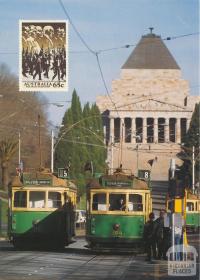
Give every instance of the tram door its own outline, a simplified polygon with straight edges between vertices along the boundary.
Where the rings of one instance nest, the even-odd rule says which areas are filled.
[[[149,218],[149,214],[151,211],[151,203],[152,203],[149,193],[145,193],[145,220],[146,218],[145,222],[147,222]]]

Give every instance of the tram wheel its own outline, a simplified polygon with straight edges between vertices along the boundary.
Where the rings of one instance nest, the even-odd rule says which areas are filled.
[[[24,244],[22,242],[19,238],[13,238],[13,245],[16,250],[21,250],[25,248]]]

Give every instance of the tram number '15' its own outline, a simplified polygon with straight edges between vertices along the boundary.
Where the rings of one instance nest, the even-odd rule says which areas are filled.
[[[67,178],[68,176],[68,170],[64,168],[58,168],[58,177],[61,178]]]

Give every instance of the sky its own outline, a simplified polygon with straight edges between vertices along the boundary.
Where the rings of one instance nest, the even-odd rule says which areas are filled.
[[[177,36],[199,32],[199,0],[62,0],[63,3],[74,25],[78,31],[92,50],[97,51],[103,49],[119,47],[129,44],[136,44],[140,40],[141,36],[149,33],[149,27],[154,27],[154,33],[164,38],[171,36]],[[59,125],[62,121],[63,116],[66,110],[69,106],[73,89],[75,88],[83,105],[87,102],[95,102],[97,95],[105,95],[106,91],[99,72],[95,56],[88,51],[74,31],[73,27],[69,25],[69,92],[52,92],[38,93],[39,95],[43,94],[48,99],[47,103],[56,103],[63,104],[63,107],[57,107],[51,104],[48,109],[49,115],[49,120],[55,125]],[[0,0],[0,63],[6,63],[12,72],[18,75],[19,37],[19,20],[65,20],[67,18],[58,0]],[[177,62],[181,69],[183,78],[189,81],[192,95],[199,95],[199,35],[192,35],[169,41],[164,41]],[[134,48],[122,48],[114,51],[101,53],[99,57],[108,90],[111,91],[111,86],[112,80],[120,78],[120,69]]]

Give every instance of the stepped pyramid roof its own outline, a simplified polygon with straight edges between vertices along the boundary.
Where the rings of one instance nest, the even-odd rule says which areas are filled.
[[[143,36],[135,48],[130,55],[125,63],[122,67],[122,69],[180,69],[180,68],[164,43],[160,36],[156,35],[152,32],[152,28],[150,28],[151,32],[151,33],[148,34]]]

